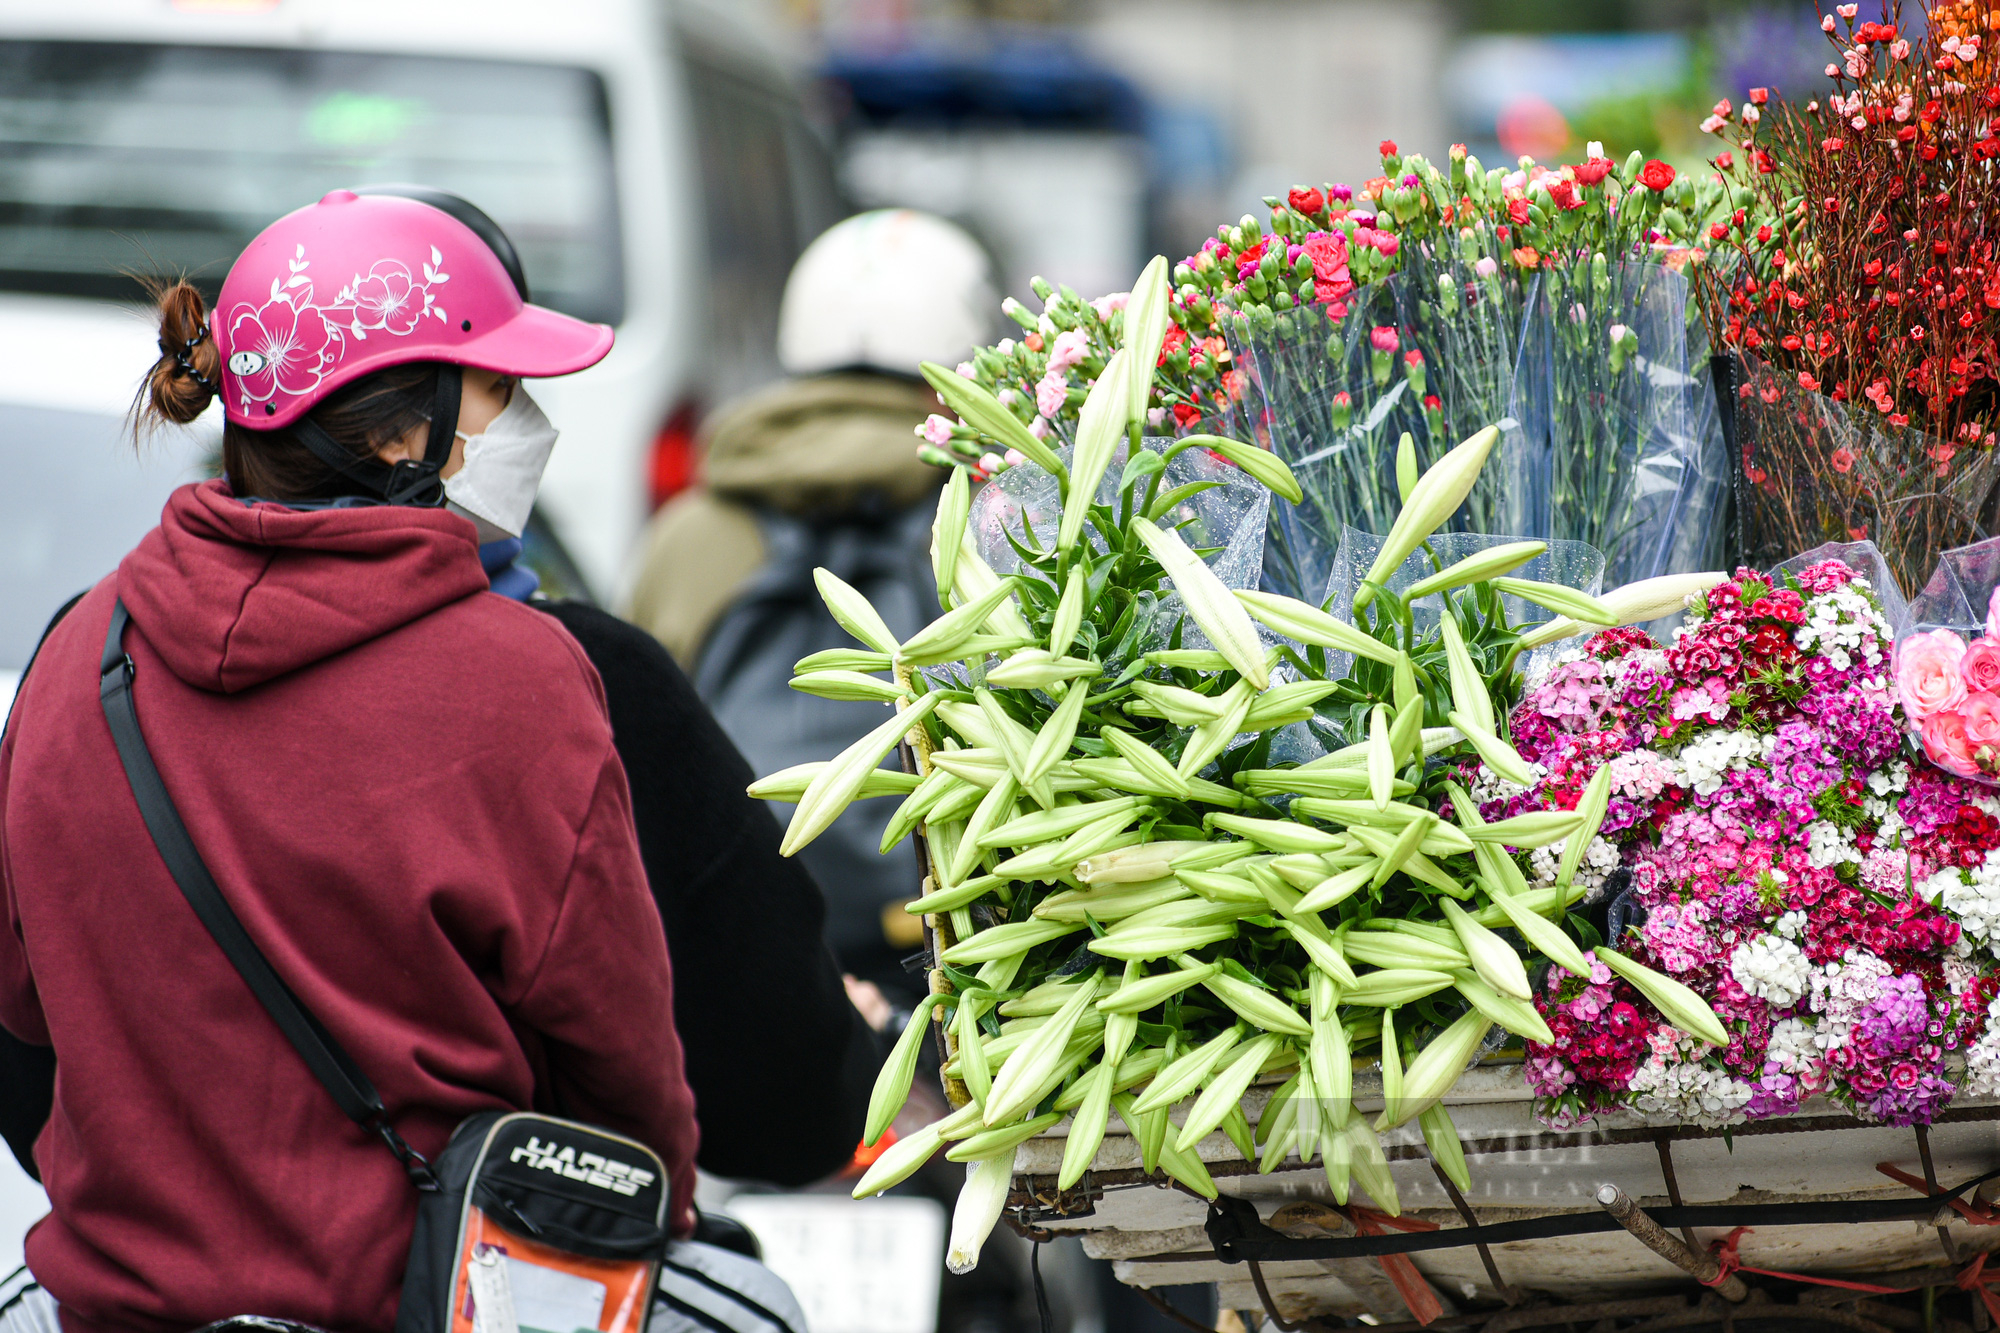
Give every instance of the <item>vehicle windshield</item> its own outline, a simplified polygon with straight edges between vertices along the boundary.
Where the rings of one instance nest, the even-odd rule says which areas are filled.
[[[234,257],[270,221],[341,186],[415,182],[457,192],[485,210],[508,232],[522,259],[534,300],[584,319],[617,324],[624,306],[607,100],[600,77],[584,69],[528,63],[338,52],[69,41],[0,41],[0,289],[126,300],[142,295],[135,275],[188,275],[213,296]]]

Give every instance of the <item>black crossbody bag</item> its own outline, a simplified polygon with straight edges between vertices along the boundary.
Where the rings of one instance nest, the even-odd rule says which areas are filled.
[[[169,871],[203,925],[342,1112],[386,1145],[419,1191],[418,1214],[395,1333],[645,1332],[667,1245],[669,1191],[665,1165],[649,1147],[601,1129],[536,1113],[483,1112],[463,1120],[436,1161],[428,1161],[399,1136],[375,1087],[350,1056],[273,970],[226,900],[195,847],[146,745],[133,698],[134,665],[121,642],[130,618],[121,599],[113,611],[101,661],[100,699],[115,745],[147,828]]]

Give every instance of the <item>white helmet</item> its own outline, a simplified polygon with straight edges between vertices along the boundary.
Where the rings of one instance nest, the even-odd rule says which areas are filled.
[[[955,364],[991,334],[998,305],[987,254],[963,229],[934,216],[906,208],[866,212],[838,223],[815,239],[803,252],[788,278],[779,315],[778,358],[786,372],[805,375],[862,366],[913,376],[922,360]]]

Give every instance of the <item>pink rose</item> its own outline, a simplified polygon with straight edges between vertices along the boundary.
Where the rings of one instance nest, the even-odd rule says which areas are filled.
[[[1970,693],[1957,712],[1963,720],[1966,733],[1976,752],[1979,747],[2000,743],[2000,696],[1987,692]]]
[[[1950,629],[1941,629],[1911,634],[1899,643],[1896,655],[1895,675],[1898,694],[1905,711],[1914,719],[1924,719],[1941,710],[1954,708],[1965,699],[1966,687],[1959,666],[1967,651],[1966,642]]]
[[[1986,632],[1988,636],[2000,637],[2000,586],[1996,586],[1989,599],[1989,605],[1986,622],[1987,626]]]
[[[1976,747],[1967,733],[1964,719],[1956,712],[1935,712],[1924,719],[1921,731],[1922,744],[1926,754],[1934,763],[1952,773],[1966,777],[1978,776],[1980,770],[1973,756]]]
[[[1980,639],[1970,644],[1959,666],[1960,673],[1965,681],[1968,692],[2000,692],[2000,639]]]

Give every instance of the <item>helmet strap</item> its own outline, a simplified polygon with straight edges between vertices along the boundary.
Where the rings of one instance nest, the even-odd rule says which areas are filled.
[[[307,416],[293,423],[294,434],[320,461],[358,483],[388,504],[421,507],[442,506],[445,496],[441,471],[450,458],[460,412],[462,392],[462,367],[444,362],[438,368],[436,391],[429,420],[425,454],[422,460],[403,459],[391,465],[372,457],[358,457],[340,445],[321,425]]]

